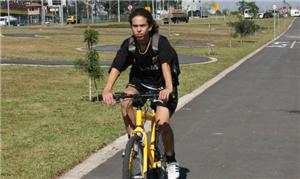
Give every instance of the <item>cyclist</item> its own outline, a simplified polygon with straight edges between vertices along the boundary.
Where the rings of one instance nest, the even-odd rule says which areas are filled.
[[[169,124],[170,118],[175,111],[177,104],[177,86],[173,84],[171,69],[172,57],[177,55],[175,50],[171,46],[166,37],[159,35],[158,54],[152,49],[151,43],[153,35],[158,33],[158,26],[154,20],[150,12],[142,8],[140,8],[133,11],[129,17],[129,21],[131,28],[135,46],[135,50],[132,54],[129,50],[130,38],[124,40],[114,59],[110,69],[108,78],[102,94],[103,98],[103,102],[109,105],[113,104],[113,95],[112,90],[115,83],[121,72],[125,70],[127,67],[131,66],[131,71],[129,77],[129,82],[124,90],[125,93],[130,94],[136,94],[155,90],[159,90],[159,99],[164,102],[156,104],[156,118],[162,138],[166,154],[168,178],[173,179],[179,177],[179,166],[175,158],[174,143],[174,136],[172,128]],[[132,130],[135,128],[133,104],[132,99],[121,101],[121,110],[127,132],[129,137]]]

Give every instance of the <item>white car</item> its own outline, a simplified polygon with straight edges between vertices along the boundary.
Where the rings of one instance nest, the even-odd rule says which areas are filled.
[[[0,17],[0,26],[6,26],[7,22],[7,17]]]
[[[300,15],[300,10],[296,9],[291,9],[290,11],[290,15],[293,17],[299,17]]]

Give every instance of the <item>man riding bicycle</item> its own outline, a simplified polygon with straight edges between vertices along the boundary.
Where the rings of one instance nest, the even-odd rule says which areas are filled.
[[[153,91],[159,91],[159,99],[164,102],[156,104],[156,120],[159,126],[159,130],[161,134],[166,154],[168,178],[171,179],[179,178],[179,166],[175,158],[174,143],[174,136],[173,131],[170,125],[170,118],[175,111],[178,102],[177,89],[177,83],[174,83],[171,71],[173,57],[177,56],[176,52],[172,47],[166,37],[159,35],[158,52],[156,53],[151,44],[154,39],[154,35],[158,33],[158,26],[154,20],[150,12],[140,7],[132,12],[129,18],[129,22],[131,26],[132,33],[132,37],[125,40],[118,51],[109,71],[109,75],[105,86],[102,95],[104,103],[110,105],[114,103],[113,94],[112,90],[115,83],[121,72],[131,66],[129,82],[124,90],[124,93],[131,94],[135,94]],[[121,101],[121,110],[127,132],[129,137],[135,126],[135,114],[133,108],[133,101],[131,99]],[[134,44],[134,48],[133,53],[130,49],[132,44]]]

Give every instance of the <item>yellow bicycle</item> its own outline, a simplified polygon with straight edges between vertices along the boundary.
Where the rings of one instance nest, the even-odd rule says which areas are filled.
[[[159,94],[148,93],[140,94],[134,94],[134,95],[122,93],[115,93],[114,97],[117,102],[131,98],[133,99],[134,105],[136,108],[136,121],[135,125],[136,127],[133,131],[125,149],[125,155],[123,159],[123,179],[143,178],[144,179],[149,178],[162,179],[167,178],[166,167],[166,162],[165,153],[162,141],[155,118],[156,113],[154,109],[154,104],[161,101],[157,99]],[[150,121],[151,126],[149,134],[145,129],[145,125],[146,121]]]

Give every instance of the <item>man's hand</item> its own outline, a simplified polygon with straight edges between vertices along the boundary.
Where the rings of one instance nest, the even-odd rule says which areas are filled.
[[[168,101],[169,99],[169,97],[172,93],[172,89],[167,88],[162,90],[161,90],[159,94],[159,99],[164,101]]]
[[[103,91],[102,95],[103,101],[103,103],[110,105],[114,104],[114,100],[112,91]]]

